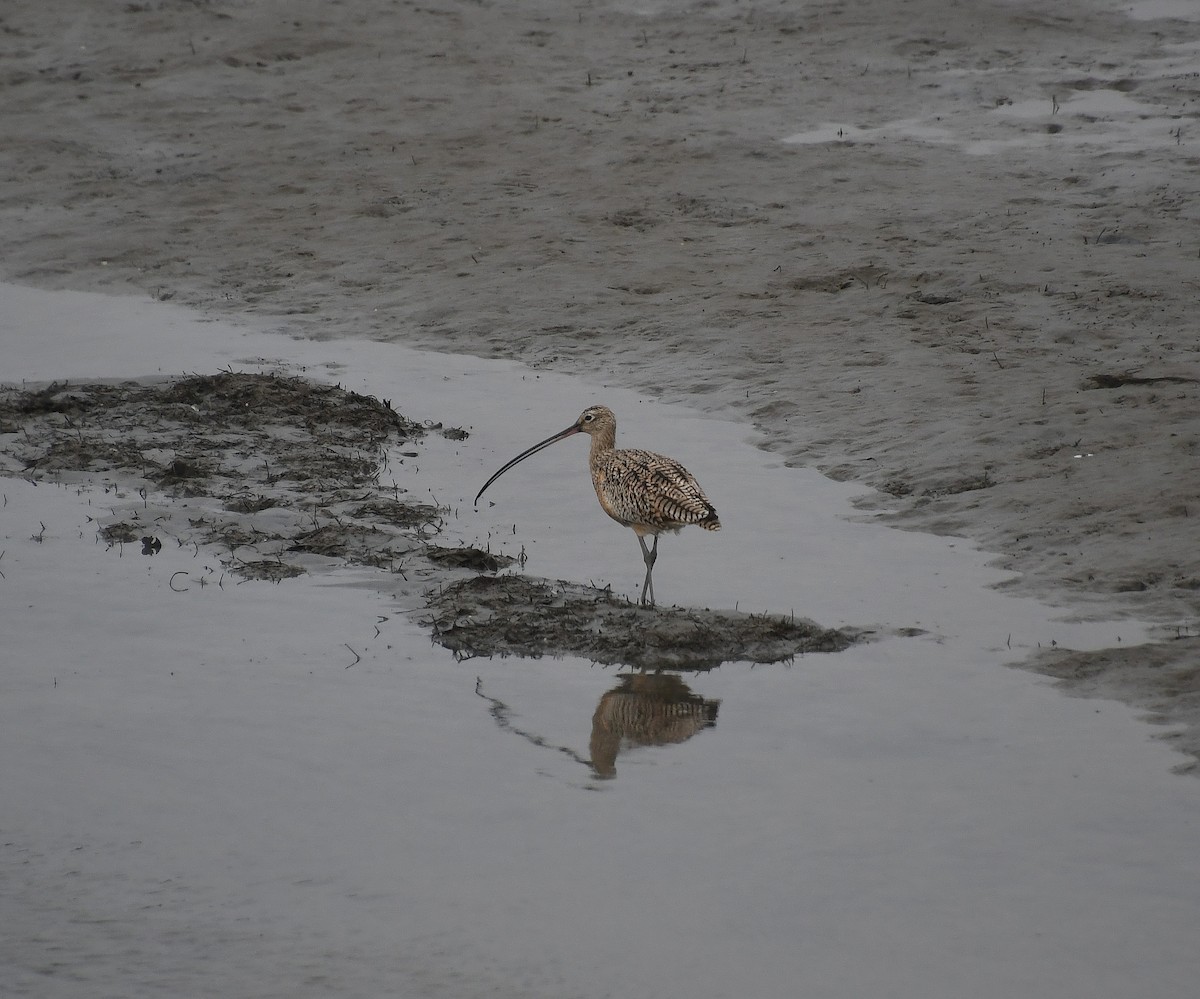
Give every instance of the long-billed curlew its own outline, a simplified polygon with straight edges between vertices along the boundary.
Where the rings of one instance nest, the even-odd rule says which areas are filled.
[[[533,454],[564,438],[583,432],[591,436],[589,463],[593,485],[601,506],[610,517],[637,533],[646,569],[640,604],[654,603],[652,571],[657,555],[658,534],[667,531],[677,532],[684,526],[695,524],[712,531],[721,529],[717,513],[692,475],[674,459],[650,451],[615,448],[616,418],[610,409],[600,405],[588,407],[572,425],[521,453],[492,475],[477,494],[475,504],[491,484],[506,471]],[[645,535],[653,535],[653,547],[646,547]]]

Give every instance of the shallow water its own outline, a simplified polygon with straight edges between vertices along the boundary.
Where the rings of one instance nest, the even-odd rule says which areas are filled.
[[[621,442],[674,454],[696,474],[722,514],[723,531],[664,537],[654,581],[661,601],[797,613],[824,623],[926,630],[772,668],[734,664],[681,679],[700,698],[721,702],[715,724],[676,744],[623,748],[608,780],[588,766],[595,709],[621,673],[572,660],[453,660],[391,595],[390,579],[357,569],[275,584],[223,582],[216,558],[168,543],[156,558],[97,544],[89,513],[141,498],[0,479],[0,565],[5,631],[0,703],[0,916],[8,928],[0,953],[15,995],[172,994],[494,996],[1110,996],[1187,994],[1200,970],[1194,947],[1197,803],[1193,782],[1169,773],[1177,759],[1123,706],[1065,698],[1035,676],[1002,665],[1039,645],[1099,646],[1142,637],[1136,622],[1064,623],[1056,610],[988,588],[1006,577],[965,542],[906,533],[852,519],[851,488],[777,463],[738,425],[512,364],[420,353],[385,344],[301,342],[205,322],[165,306],[0,287],[5,378],[127,376],[214,369],[263,357],[391,399],[405,415],[470,426],[468,441],[432,440],[395,472],[418,500],[423,489],[452,510],[447,533],[529,556],[529,573],[602,582],[634,595],[643,575],[637,543],[595,506],[580,440],[560,443],[505,475],[475,513],[469,500],[495,467],[570,422],[587,402],[606,401],[621,418]],[[210,583],[171,590],[173,572]]]

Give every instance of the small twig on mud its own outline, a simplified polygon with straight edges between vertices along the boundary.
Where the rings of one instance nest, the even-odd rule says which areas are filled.
[[[1000,368],[1005,369],[1003,364],[998,357],[996,351],[993,351],[993,358]]]
[[[347,643],[343,643],[348,650],[355,656],[355,661],[344,668],[349,669],[361,661],[361,656],[351,647]]]
[[[172,574],[169,581],[169,587],[174,592],[180,593],[189,591],[187,587],[180,589],[175,586],[175,580],[177,576],[188,576],[188,572],[180,570]]]

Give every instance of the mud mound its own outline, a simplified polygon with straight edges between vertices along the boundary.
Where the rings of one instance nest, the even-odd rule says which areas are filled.
[[[459,441],[467,432],[413,421],[396,412],[390,402],[301,378],[267,374],[223,372],[162,383],[55,384],[36,390],[0,389],[0,470],[35,480],[104,484],[106,495],[140,497],[141,503],[117,503],[97,520],[98,536],[112,546],[162,535],[183,544],[216,545],[227,571],[241,578],[281,581],[323,563],[372,565],[402,572],[411,561],[428,562],[429,538],[442,532],[442,509],[404,498],[416,472],[403,461],[417,452],[388,450],[398,444],[414,447],[432,430]],[[479,552],[476,559],[496,569],[509,562],[504,557]]]
[[[290,416],[300,420],[310,430],[322,427],[335,428],[342,433],[349,433],[362,445],[380,440],[395,432],[402,440],[422,436],[425,428],[396,412],[388,401],[299,378],[224,372],[219,374],[191,377],[172,384],[163,394],[164,401],[190,406],[212,421],[237,426],[257,427],[264,412],[275,418]]]
[[[461,657],[518,655],[530,657],[572,655],[605,664],[624,664],[647,669],[711,669],[727,661],[780,662],[806,652],[837,652],[863,636],[851,632],[826,629],[800,619],[696,609],[642,607],[595,587],[516,576],[476,577],[446,587],[430,599],[434,639]]]

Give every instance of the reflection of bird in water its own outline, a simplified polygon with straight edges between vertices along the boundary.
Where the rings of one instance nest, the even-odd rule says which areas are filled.
[[[647,571],[640,599],[641,604],[655,603],[651,574],[657,555],[658,535],[665,531],[677,532],[684,526],[695,524],[712,531],[720,530],[718,515],[693,476],[674,459],[648,451],[615,448],[616,418],[606,406],[591,406],[571,426],[525,451],[506,464],[487,481],[475,499],[476,505],[483,493],[499,476],[519,462],[555,442],[580,432],[591,436],[589,463],[592,481],[601,506],[608,515],[637,534]],[[648,548],[644,540],[645,535],[653,535],[653,546]]]
[[[618,754],[624,748],[682,743],[702,729],[715,724],[720,701],[705,699],[694,693],[676,674],[639,674],[623,676],[619,685],[603,695],[593,716],[590,746],[592,767],[599,777],[616,777],[615,761]]]

